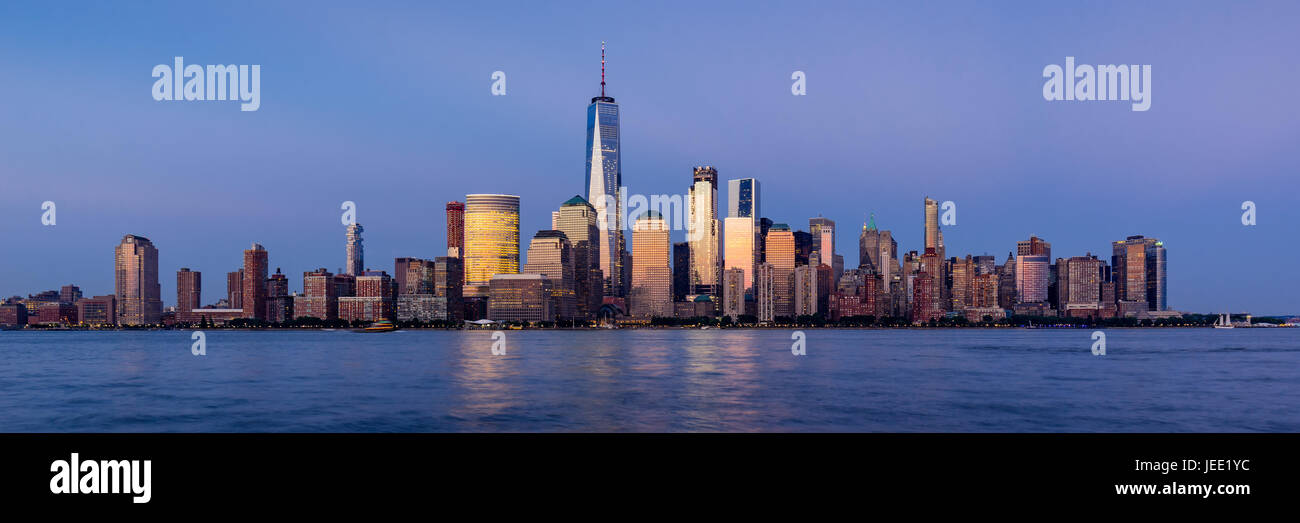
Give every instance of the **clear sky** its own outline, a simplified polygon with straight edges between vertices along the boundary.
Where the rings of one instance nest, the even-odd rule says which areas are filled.
[[[622,108],[623,176],[629,191],[645,194],[685,194],[693,165],[714,165],[722,178],[755,177],[763,183],[763,214],[802,230],[819,213],[838,222],[837,250],[851,268],[857,264],[857,235],[869,211],[904,251],[922,248],[922,198],[956,202],[958,225],[943,228],[948,255],[995,254],[1000,264],[1018,241],[1035,234],[1053,243],[1053,256],[1110,255],[1110,242],[1135,234],[1160,238],[1168,249],[1169,305],[1176,310],[1300,313],[1296,279],[1297,168],[1300,4],[1293,2],[642,2],[632,7],[619,2],[290,3],[289,2],[4,2],[0,7],[0,219],[0,295],[29,294],[75,282],[88,295],[113,293],[113,248],[126,233],[145,235],[158,245],[164,304],[175,305],[175,271],[183,266],[204,272],[204,304],[225,296],[224,274],[240,266],[242,248],[259,241],[299,291],[303,270],[344,265],[340,202],[355,201],[365,234],[367,266],[392,271],[392,257],[444,255],[444,204],[472,192],[520,194],[523,246],[562,201],[584,191],[585,108],[599,89],[599,42],[608,41],[608,86]],[[179,55],[191,64],[260,64],[261,110],[241,113],[236,102],[161,102],[153,100],[151,70]],[[1135,113],[1126,102],[1048,102],[1042,97],[1044,67],[1069,57],[1081,64],[1150,64],[1153,78],[1151,110]],[[1257,203],[1257,226],[1241,226],[1242,201]],[[41,225],[41,202],[57,203],[57,226]],[[807,73],[807,96],[791,95],[792,71]],[[507,73],[507,96],[491,96],[491,74]]]

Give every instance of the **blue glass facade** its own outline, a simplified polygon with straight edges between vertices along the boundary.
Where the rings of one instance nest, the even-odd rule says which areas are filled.
[[[625,287],[623,266],[625,246],[623,232],[622,202],[619,196],[621,180],[619,107],[612,97],[600,96],[592,99],[587,111],[586,184],[586,197],[598,213],[604,211],[605,221],[599,231],[599,248],[600,264],[606,280],[605,291],[608,296],[623,296]]]

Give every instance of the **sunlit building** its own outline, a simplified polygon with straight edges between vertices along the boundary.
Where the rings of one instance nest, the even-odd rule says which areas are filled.
[[[162,310],[161,292],[158,277],[158,251],[148,238],[134,235],[126,235],[115,249],[115,260],[117,308],[117,321],[124,325],[148,325],[160,323]]]
[[[625,293],[624,253],[626,249],[623,233],[623,212],[620,192],[622,188],[621,165],[620,109],[614,98],[606,95],[604,47],[602,43],[601,78],[601,91],[599,96],[592,98],[587,108],[586,175],[585,185],[587,189],[586,199],[607,222],[599,226],[598,234],[600,269],[605,278],[605,295],[623,297]]]
[[[689,228],[687,235],[690,246],[690,265],[691,293],[716,296],[720,282],[721,258],[720,225],[717,212],[717,196],[718,174],[716,169],[710,166],[696,166],[693,171],[693,182],[689,190]]]
[[[1113,242],[1113,250],[1112,265],[1116,284],[1117,302],[1145,303],[1146,311],[1160,311],[1167,310],[1166,271],[1166,251],[1162,241],[1137,235],[1128,237],[1126,240]],[[1130,304],[1129,308],[1138,308]]]
[[[631,289],[629,296],[629,304],[631,315],[641,317],[673,317],[672,272],[669,263],[671,241],[669,227],[663,216],[658,211],[648,211],[636,219],[633,226],[632,270]]]
[[[465,224],[465,264],[466,282],[464,293],[466,297],[480,298],[488,296],[491,279],[498,274],[518,274],[520,267],[519,197],[512,195],[490,194],[471,194],[466,197]]]

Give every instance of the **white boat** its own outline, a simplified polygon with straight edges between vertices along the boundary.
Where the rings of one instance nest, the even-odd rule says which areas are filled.
[[[1219,318],[1213,326],[1214,328],[1219,329],[1230,329],[1234,328],[1233,323],[1232,325],[1230,314],[1226,313],[1219,316]]]

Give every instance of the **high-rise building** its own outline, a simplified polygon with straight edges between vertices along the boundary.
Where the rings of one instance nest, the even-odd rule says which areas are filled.
[[[690,250],[688,242],[677,242],[672,244],[672,251],[673,261],[672,265],[673,277],[673,298],[674,302],[683,302],[690,293]]]
[[[772,322],[775,317],[775,279],[776,269],[769,263],[761,263],[756,268],[755,273],[754,290],[758,320],[765,322]]]
[[[911,318],[913,323],[922,323],[938,319],[942,314],[937,306],[939,297],[935,292],[934,285],[936,278],[924,271],[919,271],[913,280],[912,292],[913,296],[912,301]],[[933,252],[933,248],[928,248],[928,252]]]
[[[234,309],[242,309],[243,275],[243,268],[227,273],[227,303],[229,308]]]
[[[759,239],[755,219],[750,217],[726,217],[725,222],[724,233],[724,265],[726,269],[739,269],[742,273],[742,286],[747,289],[751,287],[754,269],[758,262],[758,247]]]
[[[266,282],[269,272],[267,251],[259,243],[253,243],[250,248],[243,252],[242,318],[266,320],[266,305],[267,293]]]
[[[1113,278],[1116,284],[1117,302],[1129,302],[1128,309],[1142,309],[1150,311],[1159,311],[1168,310],[1166,292],[1166,252],[1163,243],[1156,239],[1138,235],[1129,237],[1125,240],[1113,242],[1112,266],[1114,273]]]
[[[1100,314],[1102,294],[1101,288],[1104,262],[1090,254],[1057,260],[1058,274],[1058,299],[1057,308],[1060,316],[1083,317],[1096,317]]]
[[[115,250],[115,282],[117,301],[117,321],[124,325],[152,325],[160,322],[162,310],[161,292],[158,277],[158,249],[146,238],[134,235],[125,235]]]
[[[464,224],[465,204],[458,201],[451,201],[446,204],[447,242],[447,255],[459,258],[463,256],[464,246]]]
[[[727,217],[734,217],[753,218],[756,222],[761,216],[760,184],[754,177],[728,180],[728,210]]]
[[[968,255],[962,259],[954,258],[951,263],[952,272],[951,310],[960,311],[966,308],[975,306],[975,288],[976,266],[972,256]]]
[[[767,263],[772,266],[773,312],[776,317],[788,317],[794,315],[794,270],[796,266],[796,243],[795,236],[787,224],[779,223],[771,225],[767,237]]]
[[[1015,305],[1017,296],[1016,289],[1016,261],[1014,257],[1014,253],[1009,252],[1006,262],[998,269],[999,278],[998,301],[998,306],[1004,309],[1010,309]]]
[[[553,302],[551,308],[556,319],[576,319],[576,299],[573,254],[571,244],[564,232],[553,230],[541,230],[532,238],[527,254],[527,261],[521,273],[528,274],[540,274],[551,280],[550,290]]]
[[[978,274],[974,277],[972,297],[974,308],[985,309],[995,308],[999,307],[999,289],[1000,279],[999,274],[992,272],[987,273]]]
[[[181,268],[177,273],[177,303],[176,312],[178,321],[190,322],[189,314],[192,310],[201,308],[201,273],[197,271],[192,271],[188,268]]]
[[[693,171],[693,182],[689,190],[689,228],[687,234],[691,249],[691,294],[717,296],[720,283],[721,258],[720,247],[720,224],[717,218],[717,196],[718,174],[716,169],[710,166],[696,166]]]
[[[924,249],[934,249],[934,254],[942,261],[946,261],[946,250],[939,215],[940,206],[937,201],[926,197],[924,201],[924,220],[925,224]],[[951,290],[949,285],[951,277],[946,264],[941,262],[937,268],[926,270],[934,280],[934,294],[939,301],[939,307],[941,311],[950,308],[951,302]],[[923,253],[929,252],[923,249]]]
[[[810,233],[813,239],[813,252],[819,253],[820,260],[824,263],[832,264],[834,255],[835,225],[835,221],[819,216],[814,218],[809,219]]]
[[[619,107],[614,98],[605,94],[605,50],[602,42],[601,75],[601,96],[593,97],[587,109],[586,184],[586,199],[606,222],[598,225],[600,269],[606,279],[605,295],[620,297],[625,295],[624,269],[623,264],[626,247],[623,235],[623,212],[620,194],[622,188],[620,152],[621,148]]]
[[[462,258],[449,256],[434,258],[434,294],[441,309],[434,313],[440,319],[457,322],[464,320],[463,289],[464,274]]]
[[[934,248],[937,254],[942,258],[943,254],[942,250],[943,244],[942,234],[939,224],[939,205],[937,201],[926,197],[924,200],[924,248],[929,249]]]
[[[670,249],[670,230],[664,217],[658,211],[648,211],[636,219],[633,226],[632,270],[631,289],[629,296],[630,311],[633,316],[646,317],[673,317],[672,280],[672,272],[669,265]]]
[[[1031,236],[1030,239],[1017,242],[1017,256],[1032,255],[1039,255],[1044,256],[1051,261],[1051,244],[1035,236]]]
[[[266,281],[266,309],[265,320],[272,323],[283,323],[294,319],[294,297],[289,294],[289,284],[287,276],[281,273],[281,269],[277,267],[276,273],[270,275]]]
[[[303,294],[295,302],[294,317],[310,317],[325,320],[333,320],[338,318],[338,295],[333,275],[324,268],[320,268],[313,271],[303,272]]]
[[[488,194],[471,194],[466,196],[465,225],[465,283],[464,293],[467,298],[484,298],[488,296],[492,277],[498,274],[518,274],[520,266],[519,197],[514,195]]]
[[[596,222],[597,215],[593,206],[578,194],[561,205],[560,209],[553,213],[554,228],[564,233],[571,244],[574,266],[574,283],[578,317],[585,319],[594,317],[600,308],[604,291],[604,279],[600,263],[600,232]]]
[[[745,313],[745,296],[748,288],[745,283],[745,270],[738,268],[730,268],[723,271],[722,308],[722,315],[729,317],[734,321]]]
[[[346,228],[346,262],[344,274],[355,276],[359,275],[365,271],[363,242],[362,235],[364,229],[359,223],[353,223]]]
[[[812,265],[802,265],[795,268],[793,276],[794,284],[794,316],[813,315],[818,312],[818,292],[817,267]]]
[[[1016,301],[1020,304],[1048,302],[1048,281],[1049,259],[1046,255],[1026,254],[1017,257],[1015,269],[1016,287]]]

